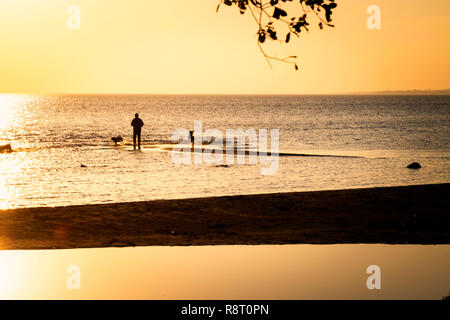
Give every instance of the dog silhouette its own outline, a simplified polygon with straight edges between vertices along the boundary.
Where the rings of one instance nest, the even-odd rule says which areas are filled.
[[[120,136],[116,136],[118,137],[112,137],[111,140],[114,141],[115,145],[116,146],[117,146],[119,142],[123,142],[125,140]]]

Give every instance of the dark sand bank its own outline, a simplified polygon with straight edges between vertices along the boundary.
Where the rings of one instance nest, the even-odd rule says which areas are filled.
[[[31,208],[0,211],[0,249],[30,249],[73,248],[146,245],[207,245],[230,244],[284,244],[301,243],[320,244],[341,243],[450,244],[450,184],[416,186],[270,194],[155,201],[48,208]]]

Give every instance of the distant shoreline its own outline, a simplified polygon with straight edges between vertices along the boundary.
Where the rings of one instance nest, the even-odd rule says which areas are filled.
[[[384,95],[388,96],[393,95],[393,96],[397,95],[416,96],[445,96],[450,95],[450,89],[446,89],[442,90],[389,90],[380,91],[368,92],[360,92],[346,93],[349,95]]]
[[[449,197],[450,183],[428,185],[303,192],[266,194],[171,200],[160,200],[139,202],[75,206],[48,208],[30,208],[5,210],[0,212],[0,250],[21,249],[56,249],[131,246],[169,246],[204,245],[311,244],[364,243],[413,244],[450,244],[450,201]]]

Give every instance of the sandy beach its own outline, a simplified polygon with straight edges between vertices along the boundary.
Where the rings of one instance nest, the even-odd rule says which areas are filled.
[[[450,201],[448,197],[450,184],[429,185],[289,193],[284,193],[154,201],[46,208],[33,208],[5,210],[0,213],[0,249],[54,249],[123,246],[165,246],[255,244],[289,244],[298,243],[321,244],[346,243],[450,244]]]

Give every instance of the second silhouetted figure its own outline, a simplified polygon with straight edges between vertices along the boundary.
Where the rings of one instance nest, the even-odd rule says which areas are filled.
[[[144,122],[139,118],[139,114],[137,113],[136,113],[134,118],[131,123],[131,126],[133,126],[133,139],[134,149],[136,149],[136,137],[138,140],[138,148],[141,149],[140,145],[141,139],[141,129],[144,125]]]

